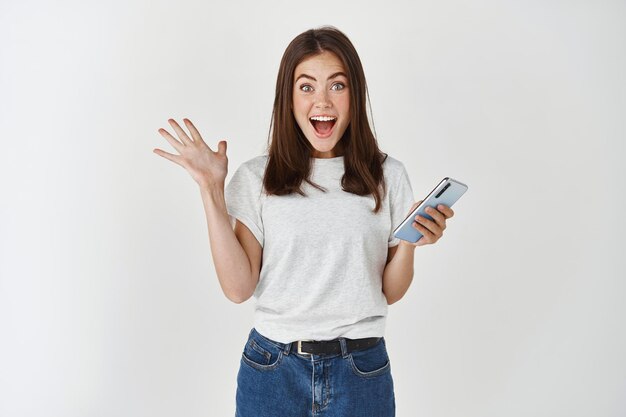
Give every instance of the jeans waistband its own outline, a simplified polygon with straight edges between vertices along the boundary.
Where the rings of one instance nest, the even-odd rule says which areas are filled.
[[[292,351],[297,353],[306,355],[313,354],[343,354],[344,356],[353,351],[366,349],[378,343],[383,337],[374,337],[355,339],[350,339],[341,337],[333,340],[303,340],[286,343],[279,342],[262,335],[253,327],[249,335],[255,335],[262,338],[288,354]]]

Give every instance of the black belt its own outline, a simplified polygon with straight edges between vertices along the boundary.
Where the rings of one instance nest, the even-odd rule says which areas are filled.
[[[341,353],[341,347],[339,339],[328,341],[315,341],[303,340],[292,342],[292,349],[301,354],[332,354]],[[361,350],[375,345],[381,338],[377,337],[372,338],[350,339],[345,339],[347,351],[348,353],[357,350]]]

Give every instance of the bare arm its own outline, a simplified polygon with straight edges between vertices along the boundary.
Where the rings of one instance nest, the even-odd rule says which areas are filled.
[[[234,231],[231,226],[226,208],[223,189],[216,188],[212,189],[200,188],[207,221],[211,251],[216,271],[222,290],[228,299],[236,303],[244,302],[252,296],[259,280],[262,252],[261,246],[249,229],[237,220]]]
[[[262,248],[251,232],[237,220],[234,231],[231,226],[224,196],[224,184],[227,173],[228,159],[226,155],[227,141],[219,142],[217,152],[212,151],[202,139],[200,134],[190,120],[183,119],[191,134],[191,139],[173,119],[168,119],[170,124],[178,136],[179,141],[162,128],[159,132],[181,155],[171,154],[159,149],[154,149],[155,153],[185,168],[199,185],[205,211],[213,260],[222,290],[228,299],[236,303],[240,303],[248,299],[253,293],[259,278]]]
[[[412,281],[414,273],[414,256],[415,246],[402,241],[399,245],[389,248],[387,262],[383,275],[383,292],[389,305],[393,304],[402,298],[407,291]]]
[[[383,292],[387,300],[387,304],[393,304],[402,298],[408,290],[412,281],[414,273],[414,253],[415,247],[435,243],[441,238],[446,227],[446,220],[454,216],[454,211],[445,205],[439,205],[437,209],[431,208],[426,209],[427,213],[434,218],[431,220],[418,215],[412,225],[424,235],[415,243],[411,243],[401,240],[399,245],[388,249],[387,263],[383,273]],[[407,215],[413,211],[421,202],[421,200],[412,206]]]

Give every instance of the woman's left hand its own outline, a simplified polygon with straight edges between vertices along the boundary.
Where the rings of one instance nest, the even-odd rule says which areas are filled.
[[[400,242],[414,246],[421,246],[435,243],[441,238],[446,227],[446,220],[454,216],[454,211],[445,205],[439,204],[436,209],[428,206],[425,210],[427,214],[433,218],[433,221],[419,215],[417,215],[411,225],[423,235],[417,242],[412,243],[402,240]],[[419,201],[413,205],[409,211],[411,213],[423,201]]]

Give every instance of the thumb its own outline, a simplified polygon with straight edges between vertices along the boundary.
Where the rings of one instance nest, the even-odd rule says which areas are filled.
[[[227,146],[227,142],[224,140],[223,140],[219,142],[218,147],[218,153],[222,154],[226,154]]]

